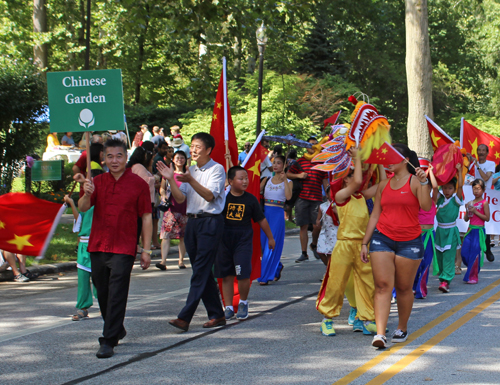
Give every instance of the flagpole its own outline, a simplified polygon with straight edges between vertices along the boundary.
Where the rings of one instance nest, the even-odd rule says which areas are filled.
[[[228,118],[227,109],[228,105],[227,94],[227,89],[226,66],[226,59],[227,58],[223,57],[223,94],[224,116],[224,135],[225,151],[225,155],[226,155],[230,154],[229,150],[228,139],[229,141],[228,134]],[[229,160],[226,156],[226,172],[229,168]]]
[[[242,162],[241,167],[245,167],[248,161],[254,153],[255,149],[257,146],[261,141],[266,132],[265,130],[262,130],[251,148],[244,161]]]
[[[464,119],[462,116],[461,120],[460,135],[460,147],[463,148],[463,139],[464,123]]]
[[[87,171],[86,176],[87,174],[87,179],[89,179],[90,181],[91,175],[91,164],[90,145],[90,132],[88,131],[85,132],[86,142],[86,155]]]

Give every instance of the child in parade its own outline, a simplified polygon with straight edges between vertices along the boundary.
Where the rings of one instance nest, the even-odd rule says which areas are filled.
[[[453,178],[450,182],[442,186],[442,191],[438,199],[436,216],[438,223],[435,242],[436,254],[436,258],[433,266],[434,274],[439,276],[440,283],[439,290],[446,294],[450,291],[449,285],[455,274],[455,262],[456,250],[461,247],[461,241],[459,231],[455,221],[459,215],[459,209],[463,202],[463,193],[462,189],[463,185],[462,168],[461,164],[456,165],[458,176],[458,188],[456,188],[457,184],[457,179]]]
[[[278,281],[281,277],[283,266],[280,261],[285,239],[285,228],[284,209],[285,201],[289,200],[292,196],[292,190],[293,186],[292,181],[288,180],[284,171],[285,157],[280,154],[273,159],[273,167],[274,177],[263,178],[261,182],[261,190],[264,197],[264,213],[272,232],[276,244],[272,249],[268,247],[268,238],[263,229],[261,232],[261,246],[263,250],[261,268],[261,275],[258,279],[259,284],[263,286],[267,285],[269,281]]]
[[[375,316],[377,332],[372,341],[372,346],[379,348],[387,348],[386,329],[391,307],[392,289],[396,287],[399,320],[398,327],[391,338],[393,343],[406,341],[408,335],[407,325],[412,309],[414,297],[412,288],[414,278],[423,257],[423,245],[418,217],[419,207],[427,211],[431,209],[430,185],[423,169],[412,166],[419,163],[416,153],[403,144],[392,145],[404,158],[400,163],[389,165],[387,170],[394,174],[391,178],[380,183],[377,191],[374,208],[371,216],[362,242],[361,255],[361,260],[366,263],[371,261],[376,288],[374,300]],[[368,243],[370,243],[370,261],[368,257]]]
[[[421,208],[419,210],[418,216],[420,225],[422,230],[422,239],[424,246],[424,256],[416,274],[413,286],[413,290],[417,299],[424,299],[427,295],[427,286],[430,269],[431,264],[435,258],[435,239],[434,222],[436,214],[436,204],[439,194],[438,185],[431,166],[430,165],[428,176],[432,185],[432,195],[431,210],[426,211]]]
[[[97,298],[95,285],[92,291],[91,282],[91,267],[90,254],[87,250],[92,223],[94,209],[93,205],[88,211],[79,213],[73,200],[69,195],[64,195],[64,201],[72,210],[74,218],[73,232],[78,232],[79,238],[77,257],[78,288],[77,293],[76,313],[72,317],[72,321],[80,321],[88,318],[88,310],[93,304],[92,292],[94,293],[94,297]],[[102,169],[97,165],[91,164],[91,176],[94,177],[103,173]],[[81,183],[85,183],[85,177],[79,173],[74,175],[74,180]]]
[[[477,284],[479,272],[483,264],[484,255],[486,251],[486,235],[484,223],[490,221],[490,210],[488,201],[483,198],[485,190],[485,184],[483,180],[479,179],[475,179],[472,183],[472,189],[475,199],[466,204],[465,221],[470,221],[469,228],[464,238],[461,253],[463,262],[467,267],[467,271],[463,278],[464,282],[471,284]]]
[[[322,261],[327,266],[330,255],[334,248],[337,239],[338,215],[336,207],[332,200],[330,193],[330,186],[326,188],[325,194],[328,200],[321,204],[318,211],[318,216],[315,225],[321,228],[316,250]]]
[[[371,198],[375,193],[377,187],[373,186],[362,193],[357,193],[362,183],[362,164],[356,148],[352,148],[350,151],[355,163],[354,169],[342,182],[342,187],[334,196],[340,222],[337,234],[337,240],[327,267],[327,271],[323,280],[316,303],[317,310],[324,315],[320,330],[324,336],[336,336],[332,318],[339,316],[343,303],[344,295],[352,270],[358,318],[362,323],[363,333],[370,334],[376,331],[375,318],[373,305],[374,289],[374,283],[371,265],[362,263],[359,258],[365,229],[369,219],[368,210],[365,199]]]
[[[230,320],[235,314],[232,304],[232,299],[234,295],[234,279],[237,278],[240,297],[236,318],[240,320],[248,318],[248,296],[250,288],[250,278],[252,267],[252,248],[253,232],[251,220],[258,223],[268,238],[268,246],[271,250],[276,246],[271,230],[258,201],[252,194],[246,192],[249,183],[247,171],[240,166],[234,166],[229,169],[227,174],[231,189],[226,197],[225,204],[222,214],[224,219],[224,235],[220,243],[215,262],[215,277],[223,280],[222,286],[223,296],[226,302],[225,319]],[[282,212],[280,217],[284,217]]]

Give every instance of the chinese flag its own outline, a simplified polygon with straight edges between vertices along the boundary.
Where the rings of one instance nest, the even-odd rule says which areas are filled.
[[[338,111],[338,112],[334,114],[330,117],[324,120],[324,129],[327,125],[328,124],[335,125],[341,112],[342,111]]]
[[[267,156],[268,150],[263,147],[260,143],[260,139],[261,135],[258,140],[258,143],[254,151],[248,154],[245,160],[244,167],[247,171],[249,180],[249,184],[246,192],[250,193],[260,200],[260,166],[265,157]],[[252,270],[250,280],[250,282],[260,277],[261,271],[261,255],[262,255],[260,238],[261,230],[259,224],[252,222],[253,236]],[[237,280],[235,278],[234,288],[233,306],[236,312],[240,299]],[[221,288],[222,280],[219,279],[219,287]],[[228,305],[224,298],[223,298],[225,305]]]
[[[482,144],[486,144],[489,148],[489,152],[487,156],[487,160],[493,161],[497,164],[500,158],[500,139],[490,134],[484,132],[478,129],[466,121],[462,117],[461,137],[461,141],[462,147],[466,149],[467,152],[477,159],[477,147]]]
[[[59,220],[66,206],[39,199],[28,193],[10,193],[0,196],[0,249],[29,256],[43,256],[50,241]]]
[[[454,144],[450,144],[443,146],[439,147],[434,154],[432,163],[434,175],[439,186],[445,185],[451,181],[453,177],[457,174],[456,166],[458,163],[463,164],[463,157],[459,147]]]
[[[396,149],[386,142],[379,148],[373,150],[369,158],[364,162],[370,164],[380,164],[385,166],[399,163],[405,159]],[[419,167],[416,164],[415,167]]]
[[[433,151],[436,151],[438,147],[448,144],[453,144],[454,140],[450,137],[433,121],[426,115],[425,116],[430,136],[433,149]]]
[[[238,165],[238,148],[236,140],[234,128],[231,116],[229,105],[227,98],[227,85],[225,77],[225,59],[223,62],[223,68],[216,97],[212,118],[210,133],[214,138],[216,144],[211,154],[211,158],[218,163],[224,166],[225,170],[227,171],[226,159],[225,158],[226,151],[225,140],[228,140],[228,147],[231,159],[233,165]],[[225,115],[225,107],[226,109],[226,118]]]

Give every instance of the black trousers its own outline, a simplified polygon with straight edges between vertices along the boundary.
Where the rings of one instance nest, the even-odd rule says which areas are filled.
[[[215,319],[223,317],[224,313],[217,285],[212,270],[219,244],[222,238],[224,225],[224,221],[222,215],[203,218],[189,218],[184,238],[187,252],[192,266],[192,274],[189,293],[184,307],[179,314],[178,318],[190,323],[201,299],[207,311],[208,319]]]
[[[92,280],[97,290],[97,295],[100,309],[104,322],[103,337],[98,339],[102,345],[104,343],[112,346],[116,346],[120,337],[124,331],[123,323],[125,315],[128,296],[131,272],[134,264],[135,257],[130,255],[106,253],[98,252],[100,253],[90,253],[92,274]]]

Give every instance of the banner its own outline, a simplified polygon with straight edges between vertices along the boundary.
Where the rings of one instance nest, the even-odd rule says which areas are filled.
[[[486,234],[491,234],[500,235],[500,190],[486,190],[484,197],[489,203],[490,211],[490,221],[485,223]],[[465,212],[466,212],[465,205],[460,207],[460,212],[459,217],[457,220],[457,225],[461,233],[466,233],[470,222],[464,222]],[[463,186],[464,195],[465,197],[464,202],[465,204],[470,201],[474,199],[471,186]]]

